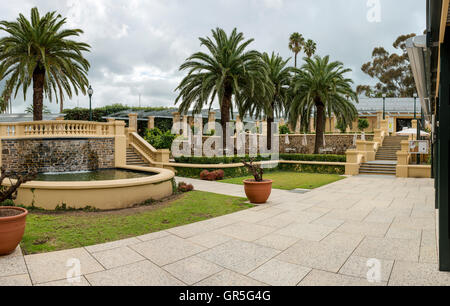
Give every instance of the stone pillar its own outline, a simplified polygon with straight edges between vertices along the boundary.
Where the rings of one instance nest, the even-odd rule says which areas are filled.
[[[315,122],[312,118],[310,121],[310,131],[313,133],[315,133]]]
[[[214,112],[210,112],[208,118],[208,131],[211,131],[216,129],[216,113]]]
[[[172,114],[173,116],[173,123],[174,125],[180,122],[181,120],[181,116],[179,112],[176,112]]]
[[[115,166],[118,167],[126,166],[126,148],[127,144],[125,132],[125,126],[126,126],[124,121],[115,121],[114,124],[115,152]]]
[[[262,122],[262,133],[263,135],[267,135],[268,133],[268,126],[267,119],[264,119]]]
[[[179,112],[176,112],[172,113],[173,118],[173,122],[172,133],[178,135],[180,132],[178,124],[180,123],[181,119],[180,113]]]
[[[236,117],[236,133],[239,134],[243,131],[244,125],[243,127],[243,123],[240,116],[238,114]]]
[[[333,116],[331,119],[330,124],[331,124],[330,129],[330,133],[334,133],[336,130],[336,117]]]
[[[301,117],[299,117],[296,124],[295,132],[296,134],[300,134],[301,132]]]
[[[148,124],[147,128],[150,130],[154,129],[155,127],[155,117],[153,116],[149,116],[148,119]]]
[[[377,129],[381,129],[381,122],[383,117],[383,113],[382,111],[378,111],[377,114],[377,120],[376,127]]]
[[[130,113],[129,115],[128,113],[129,121],[129,131],[132,132],[137,132],[138,128],[138,114],[134,113]]]
[[[183,137],[188,137],[189,135],[189,131],[188,116],[186,115],[184,116],[183,117],[182,125],[183,133]]]

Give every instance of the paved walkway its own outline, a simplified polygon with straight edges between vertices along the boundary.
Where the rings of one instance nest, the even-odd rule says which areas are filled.
[[[67,276],[75,276],[78,261],[82,277],[76,285],[308,285],[450,285],[450,273],[438,272],[437,261],[433,180],[401,179],[386,177],[359,177],[349,178],[304,194],[278,190],[274,190],[269,204],[218,218],[143,236],[106,244],[45,254],[22,256],[19,249],[15,254],[0,259],[0,285],[68,285]],[[240,196],[244,196],[242,186],[185,179],[181,180],[193,183],[197,190]],[[367,275],[380,282],[369,284]]]

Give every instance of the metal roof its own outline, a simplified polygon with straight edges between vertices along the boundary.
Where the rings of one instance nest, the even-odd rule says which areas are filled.
[[[23,114],[0,114],[0,123],[25,122],[32,122],[33,120],[33,114],[21,113]],[[63,117],[66,115],[64,114],[43,114],[43,120],[46,121],[56,120],[58,118]]]
[[[133,113],[138,114],[138,121],[147,121],[150,116],[157,118],[173,119],[173,113],[179,112],[177,108],[170,108],[159,111],[136,111],[131,109],[129,110],[123,111],[104,117],[105,118],[113,118],[119,120],[128,120],[128,114]],[[409,115],[414,114],[414,98],[386,98],[386,112],[391,115]],[[376,113],[383,110],[383,98],[360,98],[358,104],[355,104],[355,106],[361,116],[375,116]],[[200,114],[196,115],[205,118],[209,117],[209,109],[204,109]],[[221,114],[220,110],[213,109],[217,121],[221,119]],[[247,115],[243,120],[245,122],[254,122],[260,119],[248,117]],[[420,102],[417,98],[417,113],[420,113]],[[189,116],[193,116],[192,110],[186,114]],[[234,118],[238,115],[236,112]]]
[[[386,98],[386,112],[414,113],[414,98]],[[355,105],[359,113],[368,112],[377,112],[383,110],[383,98],[360,98],[359,103]],[[420,110],[420,102],[418,98],[416,104],[416,110],[419,114]]]

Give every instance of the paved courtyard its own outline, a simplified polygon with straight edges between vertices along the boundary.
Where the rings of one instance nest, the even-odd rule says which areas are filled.
[[[433,180],[423,179],[400,179],[388,177],[357,176],[349,178],[304,194],[286,191],[274,190],[269,204],[218,218],[143,236],[105,244],[45,254],[22,256],[20,250],[9,256],[0,258],[0,285],[220,285],[253,286],[276,285],[302,286],[315,285],[450,285],[450,273],[438,272]],[[197,190],[244,197],[242,186],[186,179],[180,180],[193,183]],[[69,279],[72,283],[65,278],[76,276],[78,264],[82,279]],[[368,282],[368,275],[379,282],[372,283]]]

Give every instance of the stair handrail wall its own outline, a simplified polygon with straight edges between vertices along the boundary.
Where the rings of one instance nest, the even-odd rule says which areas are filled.
[[[132,130],[128,135],[129,147],[133,148],[144,160],[152,166],[158,167],[163,166],[164,163],[169,163],[170,155],[170,150],[157,150],[152,146],[144,139],[137,133]]]
[[[345,174],[348,175],[358,175],[362,164],[376,159],[376,154],[380,147],[382,147],[385,137],[389,135],[389,122],[388,118],[387,118],[380,121],[380,129],[375,129],[374,132],[375,133],[373,141],[366,141],[358,140],[356,143],[356,149],[347,150],[346,154],[347,158]]]

